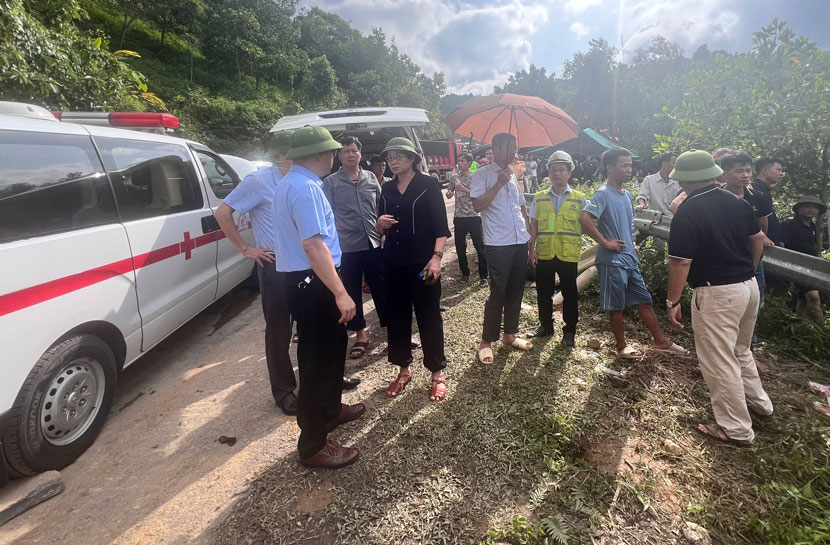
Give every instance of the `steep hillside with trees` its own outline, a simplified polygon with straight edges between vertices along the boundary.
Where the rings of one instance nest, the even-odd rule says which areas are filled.
[[[263,151],[268,130],[280,116],[302,111],[358,105],[389,105],[419,107],[430,110],[432,120],[441,120],[437,107],[446,87],[442,73],[427,77],[410,59],[388,43],[380,28],[365,37],[340,17],[315,8],[297,14],[296,0],[0,0],[0,99],[36,102],[49,108],[83,110],[170,110],[182,119],[183,134],[230,153],[254,155]],[[439,121],[426,129],[432,137],[444,134]]]

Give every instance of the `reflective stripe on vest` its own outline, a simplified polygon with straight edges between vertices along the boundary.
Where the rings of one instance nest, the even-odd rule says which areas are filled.
[[[563,261],[577,262],[581,254],[581,227],[578,222],[581,213],[585,195],[574,190],[562,202],[559,213],[555,211],[551,195],[546,191],[535,194],[536,212],[538,228],[536,242],[536,250],[539,259],[549,260],[555,257]]]

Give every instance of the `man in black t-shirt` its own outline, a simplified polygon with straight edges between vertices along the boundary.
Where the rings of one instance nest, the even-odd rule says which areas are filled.
[[[744,151],[729,150],[720,156],[719,165],[724,173],[719,179],[725,184],[724,188],[747,202],[752,206],[755,216],[759,220],[759,225],[763,232],[765,223],[774,212],[771,199],[763,198],[761,194],[751,187],[752,173],[752,157]],[[759,312],[763,302],[763,292],[765,284],[764,278],[763,261],[756,266],[755,275],[759,288],[760,299]],[[754,348],[758,341],[757,336],[757,319],[756,326],[753,332],[751,346],[755,363],[760,373],[769,371],[769,367],[755,358]],[[765,246],[773,246],[772,242],[765,238]]]
[[[781,224],[782,242],[785,247],[794,251],[814,256],[818,255],[815,219],[826,212],[827,208],[821,200],[813,196],[801,196],[798,201],[793,207],[793,212],[797,215]],[[805,315],[820,325],[824,324],[825,318],[822,310],[819,291],[807,289],[799,286],[798,291],[799,299],[796,308],[796,313]]]
[[[782,161],[779,159],[768,157],[760,159],[755,163],[756,177],[752,184],[753,188],[760,198],[766,202],[771,210],[773,207],[773,202],[771,190],[775,186],[780,182],[784,174],[783,165]],[[761,229],[771,241],[765,241],[765,245],[769,246],[770,242],[776,245],[781,245],[780,225],[776,214],[774,212],[767,218],[769,220],[760,222]]]
[[[669,281],[667,305],[669,318],[677,327],[683,327],[680,323],[680,298],[687,279],[694,291],[691,306],[692,324],[700,369],[708,388],[716,423],[699,425],[698,430],[707,436],[745,446],[751,445],[755,437],[748,408],[765,416],[773,413],[772,404],[761,383],[750,348],[751,338],[759,303],[759,292],[754,272],[762,253],[763,235],[751,206],[731,193],[717,187],[714,179],[724,173],[706,151],[691,151],[679,155],[671,178],[679,182],[689,196],[672,220],[669,244]]]

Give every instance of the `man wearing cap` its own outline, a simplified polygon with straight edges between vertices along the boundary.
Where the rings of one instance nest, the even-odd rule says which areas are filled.
[[[324,179],[323,189],[334,213],[342,255],[341,278],[356,306],[356,316],[348,323],[347,330],[356,332],[355,342],[350,352],[350,358],[357,359],[365,354],[369,346],[369,340],[365,330],[366,322],[363,313],[362,289],[364,276],[371,291],[380,326],[386,327],[387,294],[385,269],[381,249],[381,237],[375,227],[381,188],[374,174],[360,168],[362,144],[356,136],[346,136],[341,141],[342,147],[339,152],[341,168]]]
[[[289,353],[291,333],[291,321],[283,287],[284,273],[278,272],[274,264],[274,248],[272,210],[273,195],[279,182],[291,167],[291,161],[284,157],[290,146],[291,135],[295,131],[287,130],[274,134],[268,155],[275,158],[276,166],[259,169],[247,175],[225,199],[215,212],[215,217],[226,236],[245,257],[256,261],[264,316],[266,324],[265,339],[266,360],[272,392],[276,403],[286,415],[297,415],[297,398],[294,392],[297,385]],[[241,236],[233,217],[234,212],[241,214],[249,213],[257,244],[256,248],[249,247]]]
[[[575,343],[575,334],[578,317],[577,266],[581,253],[581,239],[582,229],[579,223],[579,217],[585,204],[585,195],[571,188],[568,183],[574,166],[571,155],[561,150],[550,155],[547,163],[551,187],[547,190],[536,193],[529,212],[530,222],[530,237],[529,249],[530,261],[536,268],[537,299],[540,325],[529,337],[545,337],[553,334],[554,328],[552,299],[555,286],[555,277],[558,273],[563,299],[563,318],[564,322],[562,344],[571,348]]]
[[[670,233],[669,248],[670,257],[668,298],[666,302],[669,318],[675,326],[680,327],[680,298],[687,280],[694,291],[691,303],[691,314],[697,355],[700,368],[709,391],[716,423],[699,424],[698,431],[713,438],[743,446],[750,446],[755,438],[749,410],[762,415],[772,415],[773,406],[761,383],[750,348],[751,338],[759,303],[759,291],[755,276],[755,269],[763,251],[764,235],[750,203],[718,187],[714,180],[724,172],[715,163],[711,155],[704,151],[688,151],[679,156],[670,177],[679,181],[688,197],[673,219]]]
[[[354,462],[359,454],[357,449],[344,447],[327,438],[327,434],[340,424],[356,419],[366,410],[364,404],[346,405],[341,403],[346,350],[348,339],[345,326],[355,315],[355,304],[348,294],[338,274],[342,254],[331,206],[325,196],[321,178],[331,171],[335,150],[342,148],[325,128],[308,126],[296,131],[291,138],[291,146],[285,157],[294,161],[291,169],[278,186],[273,199],[273,212],[277,271],[285,273],[285,291],[290,311],[297,321],[299,338],[297,353],[300,381],[297,422],[301,430],[298,442],[298,450],[301,463],[307,466],[338,468]]]
[[[827,208],[821,200],[814,196],[806,195],[799,198],[798,202],[793,206],[794,218],[784,221],[781,226],[782,242],[785,247],[794,251],[818,257],[817,238],[815,219],[826,212]],[[805,315],[820,325],[824,324],[825,318],[822,310],[819,291],[798,286],[798,293],[799,298],[795,313]]]
[[[493,161],[482,167],[473,175],[470,194],[475,212],[481,215],[490,284],[490,294],[485,306],[482,340],[479,345],[479,362],[492,365],[494,358],[491,344],[499,339],[500,324],[504,315],[504,332],[501,339],[504,344],[522,350],[529,350],[533,347],[530,342],[517,336],[528,257],[528,233],[526,203],[515,176],[509,167],[517,151],[515,136],[505,133],[500,133],[493,136],[492,147],[487,153],[492,153]]]

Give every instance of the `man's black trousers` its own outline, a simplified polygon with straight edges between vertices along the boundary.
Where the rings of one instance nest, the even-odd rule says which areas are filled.
[[[444,352],[444,339],[443,324],[440,308],[441,286],[440,281],[428,286],[418,276],[424,267],[415,265],[402,267],[387,267],[389,296],[388,353],[390,363],[408,368],[412,361],[411,339],[412,329],[412,311],[414,306],[424,357],[424,366],[433,373],[445,368],[447,364]]]
[[[563,298],[563,316],[564,324],[563,331],[569,331],[575,333],[578,320],[578,296],[576,280],[577,276],[577,262],[565,262],[555,257],[549,260],[539,260],[536,266],[536,279],[539,315],[540,324],[546,328],[552,329],[554,324],[552,299],[555,288],[555,275],[558,274],[560,279],[560,288]]]
[[[364,276],[370,288],[381,328],[387,326],[387,291],[385,265],[381,248],[368,250],[355,252],[343,252],[341,262],[341,279],[349,295],[356,304],[356,315],[348,324],[347,330],[358,331],[367,327],[363,312],[363,280]]]
[[[257,267],[264,318],[266,323],[265,342],[265,353],[272,393],[276,402],[281,402],[284,397],[295,390],[297,385],[289,353],[292,323],[288,307],[284,286],[284,279],[285,273],[276,271],[274,264],[265,263],[265,267]]]
[[[485,246],[489,276],[490,293],[485,305],[483,332],[483,340],[489,342],[499,341],[502,312],[504,316],[504,334],[517,334],[518,330],[522,298],[526,279],[527,269],[528,249],[527,244],[518,244],[505,246]]]
[[[487,279],[487,264],[484,249],[482,225],[482,219],[476,215],[472,217],[454,217],[454,229],[455,245],[459,267],[463,276],[469,276],[470,272],[466,252],[467,246],[466,237],[469,232],[474,246],[477,253],[479,278],[483,279]]]
[[[301,458],[309,458],[325,446],[327,434],[325,424],[339,415],[341,408],[341,398],[347,343],[347,333],[344,325],[338,323],[341,314],[336,305],[334,294],[311,271],[285,273],[285,286],[289,307],[297,322],[299,340],[297,351],[300,385],[298,393],[298,406],[297,423],[301,430],[298,442],[298,451]],[[311,277],[311,281],[306,283],[305,279]]]

